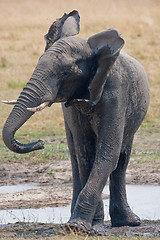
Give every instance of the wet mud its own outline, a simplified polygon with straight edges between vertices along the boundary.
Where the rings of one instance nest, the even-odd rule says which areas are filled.
[[[36,238],[34,239],[41,237],[50,237],[59,235],[60,236],[68,234],[84,235],[94,235],[95,233],[91,231],[87,233],[79,232],[78,231],[74,232],[72,231],[74,230],[68,230],[65,225],[66,224],[53,224],[31,223],[16,223],[14,224],[0,225],[0,238],[6,237],[11,238],[23,237],[26,238]],[[160,237],[160,220],[156,221],[143,221],[141,225],[136,227],[131,227],[127,226],[121,227],[116,227],[112,228],[110,222],[105,222],[106,230],[106,234],[107,236],[124,237],[129,237],[133,236],[140,237]]]

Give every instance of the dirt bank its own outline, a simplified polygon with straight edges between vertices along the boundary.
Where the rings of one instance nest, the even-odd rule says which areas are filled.
[[[39,189],[33,189],[22,192],[10,193],[5,193],[0,195],[0,209],[15,208],[30,208],[32,207],[37,208],[45,206],[46,207],[67,205],[71,203],[72,193],[72,178],[70,161],[62,161],[58,162],[57,161],[47,164],[41,164],[33,165],[22,163],[1,163],[0,174],[0,185],[7,185],[27,183],[35,183],[43,187]],[[149,166],[145,168],[145,172],[142,165],[137,166],[132,164],[132,167],[128,168],[126,179],[127,184],[147,184],[145,183],[154,184],[160,184],[160,175],[156,167],[154,170],[154,166]],[[49,186],[49,188],[43,188],[45,186]]]
[[[23,183],[36,183],[40,185],[52,185],[70,183],[72,182],[72,177],[70,160],[60,161],[60,162],[56,161],[46,164],[43,163],[34,165],[29,165],[31,164],[16,162],[18,163],[1,163],[0,168],[0,186],[5,185],[9,185]],[[132,165],[128,167],[126,177],[126,183],[129,184],[133,183],[136,184],[160,184],[160,169],[153,165],[149,163],[141,164],[137,164],[132,163]]]

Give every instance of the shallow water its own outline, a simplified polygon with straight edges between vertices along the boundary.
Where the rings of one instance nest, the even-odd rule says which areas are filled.
[[[130,205],[132,210],[142,219],[156,220],[160,219],[160,186],[150,185],[127,185],[127,191],[128,201]],[[63,223],[68,221],[70,216],[70,206],[63,207],[55,207],[51,208],[51,207],[36,209],[20,209],[0,210],[0,224],[3,224],[19,222],[30,222],[53,223]],[[0,187],[0,193],[5,193],[10,192],[10,193],[22,191],[29,189],[34,189],[39,187],[35,185],[18,185],[14,186],[8,186]],[[104,199],[105,216],[105,220],[109,220],[109,211],[108,213],[109,205],[109,199]],[[108,186],[107,185],[102,193],[109,194]]]
[[[137,214],[141,219],[156,220],[160,219],[160,186],[154,185],[127,185],[127,198],[130,206],[133,212]],[[108,187],[106,186],[104,190],[105,193],[109,193]],[[106,204],[107,206],[105,207],[108,207],[109,201],[104,200],[104,205]]]
[[[32,185],[28,184],[19,184],[15,185],[12,185],[0,186],[0,193],[13,193],[20,192],[32,189],[39,189],[42,187],[35,185],[37,184],[30,184]]]

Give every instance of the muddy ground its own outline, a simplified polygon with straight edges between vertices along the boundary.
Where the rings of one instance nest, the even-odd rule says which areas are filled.
[[[18,237],[40,239],[38,238],[45,239],[55,239],[57,240],[62,239],[62,236],[66,235],[66,240],[68,240],[68,234],[71,233],[71,239],[75,239],[73,237],[74,232],[70,232],[66,229],[65,224],[58,225],[54,224],[29,223],[17,223],[15,224],[11,224],[0,226],[0,238],[4,238],[11,239]],[[155,237],[156,239],[160,239],[160,220],[158,221],[143,221],[141,225],[142,226],[134,227],[130,227],[126,226],[122,227],[116,227],[112,228],[110,224],[110,222],[106,222],[107,236],[112,239],[113,236],[118,237],[124,237],[127,239],[132,236],[139,237],[136,239],[141,239],[141,237],[145,237],[150,238]],[[85,234],[76,231],[75,234],[78,235],[82,236],[82,238],[75,238],[78,239],[93,239],[91,238],[86,238]],[[87,234],[90,235],[94,235],[94,231]],[[102,238],[97,238],[100,239]]]
[[[32,165],[23,163],[14,163],[10,164],[6,163],[1,163],[0,174],[0,185],[7,185],[25,183],[29,184],[34,182],[42,188],[27,190],[22,192],[10,193],[5,193],[0,195],[0,209],[23,208],[34,208],[60,206],[71,204],[72,192],[72,178],[70,161],[62,161],[58,162],[56,161],[52,163]],[[17,223],[15,224],[0,225],[0,238],[5,237],[15,237],[22,236],[27,237],[52,236],[55,234],[64,234],[66,233],[64,225],[46,224],[33,223],[32,224]],[[160,220],[158,221],[143,221],[142,225],[138,227],[131,227],[111,228],[109,222],[105,223],[108,225],[108,234],[112,236],[141,236],[152,237],[150,236],[160,237]],[[160,184],[160,179],[159,172],[150,166],[144,170],[141,166],[137,167],[133,165],[127,171],[126,183],[131,184],[144,184],[148,183],[153,184]],[[54,169],[54,172],[50,171]]]

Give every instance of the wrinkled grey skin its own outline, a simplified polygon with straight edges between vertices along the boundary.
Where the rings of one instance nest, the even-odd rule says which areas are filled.
[[[48,33],[45,37],[46,41],[45,53],[40,58],[31,78],[20,95],[17,103],[14,107],[5,124],[3,130],[3,139],[7,147],[15,152],[24,153],[43,148],[43,142],[40,140],[34,143],[24,144],[18,143],[14,138],[14,134],[27,120],[33,114],[25,108],[29,108],[34,107],[48,100],[51,106],[53,102],[62,102],[67,137],[71,158],[73,177],[73,197],[71,211],[71,217],[68,223],[69,227],[74,227],[89,231],[94,229],[97,234],[105,234],[105,228],[103,228],[104,218],[103,204],[101,194],[108,178],[110,177],[110,213],[112,226],[121,226],[125,225],[134,226],[139,225],[141,222],[138,216],[133,213],[128,204],[126,196],[125,181],[125,175],[130,156],[134,135],[141,124],[147,111],[149,103],[149,87],[146,74],[142,66],[134,59],[121,50],[123,46],[124,42],[116,30],[110,30],[97,34],[86,40],[73,36],[79,32],[79,16],[76,10],[54,22],[50,28]]]

